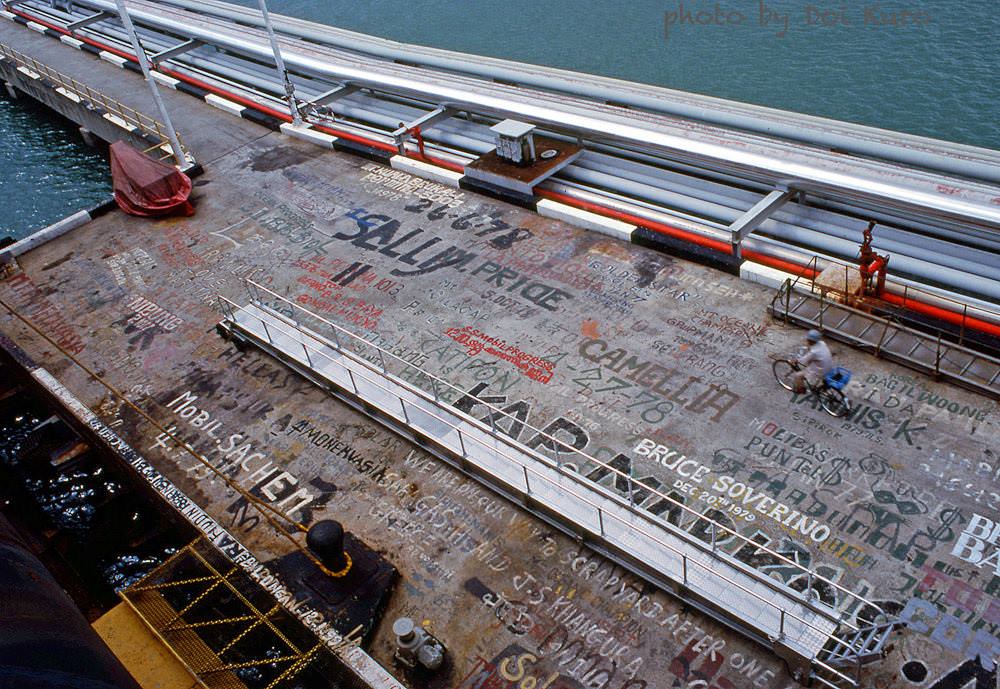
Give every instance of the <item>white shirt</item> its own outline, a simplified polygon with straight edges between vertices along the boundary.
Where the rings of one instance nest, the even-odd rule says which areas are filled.
[[[826,343],[821,340],[811,345],[810,349],[798,360],[805,368],[805,372],[809,379],[813,381],[819,381],[834,368],[832,355]]]

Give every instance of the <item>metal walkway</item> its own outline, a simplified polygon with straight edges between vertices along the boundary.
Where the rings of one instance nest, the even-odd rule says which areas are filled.
[[[836,339],[930,375],[949,381],[1000,400],[1000,360],[948,340],[906,326],[848,304],[842,295],[831,297],[811,284],[807,287],[789,279],[779,288],[768,310],[776,317],[805,327],[816,328]]]
[[[752,542],[662,493],[534,428],[549,448],[562,450],[549,456],[497,432],[507,414],[492,406],[486,421],[477,420],[444,401],[466,393],[252,281],[246,281],[251,301],[244,307],[220,296],[225,318],[219,325],[220,333],[257,346],[354,407],[396,430],[549,522],[721,622],[763,644],[787,661],[799,678],[820,669],[824,676],[857,687],[857,681],[822,661],[834,647],[844,649],[853,666],[870,662],[851,650],[849,640],[863,631],[842,619],[833,609],[810,597],[811,584],[803,594],[742,563],[715,547],[718,539],[734,537],[747,544]],[[633,498],[640,490],[672,503],[708,535],[702,539],[641,508]],[[601,466],[630,487],[625,497],[565,466],[568,453],[577,465]],[[822,580],[848,598],[864,599],[781,556],[760,547],[813,581]],[[417,387],[406,380],[419,380],[429,391]],[[888,631],[876,641],[880,650]]]

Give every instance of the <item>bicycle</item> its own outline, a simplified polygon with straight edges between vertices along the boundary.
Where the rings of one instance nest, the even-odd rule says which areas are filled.
[[[850,413],[852,406],[850,400],[842,391],[851,378],[851,373],[847,368],[837,367],[824,377],[821,384],[815,385],[807,379],[806,384],[810,393],[817,398],[825,411],[833,417],[843,417]],[[772,370],[777,382],[786,390],[795,391],[794,380],[795,374],[803,369],[797,358],[772,356],[773,361]]]

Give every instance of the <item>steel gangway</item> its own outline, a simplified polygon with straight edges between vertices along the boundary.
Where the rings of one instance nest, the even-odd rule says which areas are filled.
[[[803,278],[785,280],[774,295],[768,310],[779,319],[805,327],[818,329],[830,337],[882,358],[891,360],[939,379],[948,381],[1000,400],[1000,360],[963,344],[964,328],[956,335],[939,330],[934,334],[905,325],[892,316],[895,310],[877,300],[859,295],[857,290],[845,286],[851,284],[852,268],[846,265],[834,268],[845,276],[836,287]],[[904,308],[907,294],[901,300]]]
[[[870,601],[709,518],[660,491],[528,424],[525,428],[542,441],[531,448],[501,432],[507,422],[525,423],[485,402],[479,419],[452,404],[467,392],[251,280],[245,280],[249,301],[241,305],[221,295],[218,300],[225,318],[218,324],[219,333],[243,346],[249,344],[278,359],[343,402],[368,415],[541,518],[714,619],[767,647],[786,661],[794,677],[832,687],[859,687],[862,666],[881,657],[888,637],[898,625]],[[806,583],[802,592],[734,558],[719,545],[734,539],[797,571],[793,578]],[[813,587],[820,584],[834,591],[843,608],[874,610],[877,619],[855,623],[818,599]],[[686,523],[684,529],[649,511],[639,503],[665,499]],[[624,494],[587,478],[576,467],[602,467],[617,485],[628,485]]]

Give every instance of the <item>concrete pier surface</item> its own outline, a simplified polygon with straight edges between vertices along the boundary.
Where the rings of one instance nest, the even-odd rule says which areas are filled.
[[[0,283],[0,298],[51,336],[56,347],[4,310],[0,329],[263,562],[291,550],[247,502],[66,357],[70,353],[246,489],[307,525],[330,517],[385,556],[401,574],[370,648],[371,655],[407,686],[464,689],[483,687],[736,688],[780,689],[796,685],[780,659],[695,612],[339,402],[279,363],[253,350],[240,351],[216,333],[218,293],[240,304],[247,300],[241,279],[249,277],[538,427],[561,427],[600,460],[627,454],[634,476],[660,483],[680,500],[881,605],[910,623],[884,661],[865,669],[865,687],[995,688],[1000,618],[998,547],[1000,448],[996,403],[844,347],[836,354],[855,375],[847,390],[857,409],[848,419],[833,419],[808,399],[794,398],[775,384],[768,355],[789,353],[800,343],[803,331],[781,325],[765,313],[774,291],[712,269],[638,247],[466,191],[438,185],[370,161],[310,145],[238,119],[182,94],[166,93],[175,124],[206,171],[196,182],[195,217],[148,221],[113,212],[18,258],[19,269]],[[68,73],[74,69],[122,100],[145,106],[137,76],[4,22],[0,38]],[[402,615],[424,623],[449,649],[447,670],[422,678],[394,665],[392,621]],[[446,333],[469,326],[554,364],[551,381],[533,380],[505,359],[470,351]],[[797,588],[807,583],[762,552],[724,542],[719,546]],[[833,589],[815,586],[817,597],[833,606],[852,605]],[[504,432],[530,443],[524,430],[511,423]],[[479,417],[474,398],[454,399]],[[849,617],[866,618],[856,604]]]

